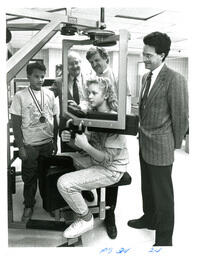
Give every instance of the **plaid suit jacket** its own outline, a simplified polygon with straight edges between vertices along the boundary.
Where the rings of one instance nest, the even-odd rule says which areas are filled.
[[[140,116],[139,137],[139,144],[141,153],[144,160],[148,163],[153,165],[162,166],[171,165],[174,160],[174,149],[180,149],[182,141],[188,128],[188,93],[186,80],[182,75],[170,69],[165,65],[164,65],[157,77],[150,92],[143,112]],[[140,105],[141,103],[142,93],[144,89],[147,75],[146,73],[143,77],[142,82],[143,86],[140,95]]]

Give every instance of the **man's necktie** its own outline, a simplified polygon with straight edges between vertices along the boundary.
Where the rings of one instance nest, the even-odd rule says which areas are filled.
[[[73,82],[73,98],[75,102],[79,105],[80,102],[79,97],[79,93],[78,88],[77,81],[76,77],[74,77]]]
[[[142,116],[143,111],[145,107],[149,91],[151,83],[152,72],[150,72],[147,77],[146,82],[144,93],[141,101],[140,108],[140,113]]]

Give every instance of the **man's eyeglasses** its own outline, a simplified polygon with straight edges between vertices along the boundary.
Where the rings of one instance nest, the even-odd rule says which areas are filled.
[[[150,59],[154,56],[158,54],[150,54],[142,53],[142,56],[147,59]]]

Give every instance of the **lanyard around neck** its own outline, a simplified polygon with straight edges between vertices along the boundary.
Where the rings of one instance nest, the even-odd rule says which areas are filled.
[[[41,105],[39,105],[39,103],[32,89],[29,87],[28,89],[31,96],[37,108],[41,114],[43,113],[44,105],[44,94],[42,90],[40,91],[41,93]]]

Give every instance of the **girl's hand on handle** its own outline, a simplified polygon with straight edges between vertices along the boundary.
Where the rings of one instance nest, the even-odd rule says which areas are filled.
[[[87,136],[83,133],[84,134],[79,135],[81,134],[76,134],[75,140],[75,144],[76,146],[85,150],[86,150],[86,149],[89,145],[89,143],[87,139]]]
[[[66,130],[64,130],[63,132],[62,130],[61,137],[62,141],[65,142],[70,142],[71,138],[71,134],[70,131]]]

